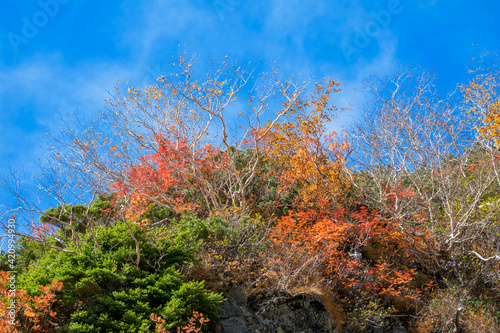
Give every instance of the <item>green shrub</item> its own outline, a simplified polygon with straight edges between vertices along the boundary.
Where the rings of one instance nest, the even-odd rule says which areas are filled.
[[[31,256],[31,265],[20,277],[20,287],[34,293],[39,285],[55,280],[63,282],[63,288],[57,298],[55,309],[62,332],[149,332],[154,330],[156,324],[150,320],[151,314],[161,314],[167,319],[166,326],[171,327],[182,324],[192,315],[193,311],[198,311],[209,317],[216,315],[217,307],[223,300],[222,296],[205,290],[203,282],[184,281],[181,273],[177,267],[193,260],[194,256],[193,248],[182,240],[186,238],[178,235],[168,236],[150,233],[133,226],[135,236],[140,244],[141,260],[137,267],[135,244],[130,235],[130,231],[125,223],[120,223],[113,227],[100,229],[96,235],[101,251],[97,247],[93,238],[89,235],[83,236],[80,244],[83,254],[65,253],[54,250],[34,251],[39,249],[26,241],[22,244],[21,256]]]

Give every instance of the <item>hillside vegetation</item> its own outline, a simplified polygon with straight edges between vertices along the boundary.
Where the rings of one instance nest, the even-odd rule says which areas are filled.
[[[371,101],[354,125],[339,134],[329,130],[342,110],[333,105],[342,84],[328,77],[314,84],[281,78],[277,67],[263,73],[226,61],[214,62],[208,74],[198,74],[194,60],[181,59],[171,75],[159,78],[157,84],[140,88],[119,83],[100,118],[87,122],[73,116],[63,119],[66,129],[57,135],[49,135],[50,152],[33,188],[23,188],[16,173],[3,182],[17,200],[10,228],[6,218],[2,227],[17,238],[16,248],[3,254],[1,275],[0,332],[198,332],[212,329],[225,291],[237,285],[263,306],[275,298],[300,296],[323,299],[339,330],[359,331],[382,326],[391,318],[399,317],[412,332],[499,332],[500,328],[499,268],[500,264],[500,153],[499,72],[494,54],[478,61],[469,81],[451,94],[441,95],[429,73],[399,67],[389,77],[367,79],[363,85]],[[50,210],[43,206],[43,196],[55,203]],[[15,312],[9,307],[15,294]],[[17,322],[11,327],[10,312]]]

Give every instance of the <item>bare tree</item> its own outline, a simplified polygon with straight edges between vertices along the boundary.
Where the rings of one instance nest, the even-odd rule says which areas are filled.
[[[404,234],[414,256],[428,272],[440,275],[450,272],[462,280],[465,262],[471,263],[474,259],[472,254],[494,256],[498,254],[498,228],[495,221],[499,211],[497,206],[491,205],[486,209],[489,200],[498,196],[496,170],[499,165],[497,150],[476,140],[476,134],[468,122],[456,93],[441,97],[435,85],[433,76],[425,72],[421,73],[416,70],[400,69],[387,79],[372,79],[365,82],[365,88],[374,97],[365,117],[353,130],[353,140],[357,144],[354,157],[359,171],[354,183],[367,199],[381,209],[388,222],[398,225]]]
[[[302,111],[296,107],[308,83],[298,84],[290,80],[280,80],[277,69],[269,68],[269,72],[255,74],[255,68],[244,68],[236,63],[214,61],[209,75],[198,79],[194,67],[195,59],[182,59],[175,64],[175,69],[170,76],[158,78],[158,84],[141,88],[117,86],[115,92],[108,101],[108,106],[98,119],[83,120],[75,114],[62,117],[64,128],[60,135],[50,134],[47,140],[49,151],[47,165],[37,177],[33,188],[28,191],[14,173],[3,182],[17,200],[16,210],[30,213],[17,233],[63,251],[80,252],[73,205],[83,203],[87,210],[84,228],[94,235],[99,226],[89,215],[89,209],[100,193],[119,190],[123,196],[115,208],[121,211],[114,218],[126,220],[131,216],[124,213],[135,200],[134,194],[140,192],[141,200],[175,210],[176,195],[190,196],[189,191],[194,191],[198,198],[203,201],[208,212],[230,212],[236,221],[252,209],[248,194],[254,184],[262,156],[260,150],[261,144],[277,124]],[[159,165],[167,165],[178,181],[165,191],[164,179],[152,177],[136,178],[130,170],[141,167],[143,174],[159,172]],[[70,239],[51,243],[46,240],[54,233],[45,230],[34,237],[33,230],[43,225],[39,220],[41,216],[49,224],[69,230]],[[203,161],[210,152],[214,161],[212,166],[217,172],[206,173],[207,165]],[[46,211],[52,205],[61,207],[58,215],[48,215]],[[141,257],[137,253],[137,263]]]

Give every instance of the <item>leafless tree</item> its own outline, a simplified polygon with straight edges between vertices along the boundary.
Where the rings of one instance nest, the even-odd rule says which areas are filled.
[[[433,75],[401,67],[386,79],[373,78],[364,82],[365,90],[373,95],[373,100],[364,117],[353,129],[352,139],[356,145],[354,159],[359,171],[353,183],[364,193],[364,198],[381,209],[388,222],[398,225],[404,234],[414,256],[430,273],[441,274],[451,270],[462,280],[464,257],[471,263],[474,258],[495,257],[498,253],[499,232],[496,220],[500,209],[496,203],[491,203],[498,194],[498,180],[496,174],[499,163],[497,150],[476,140],[476,135],[461,107],[459,94],[455,92],[442,97],[435,86]]]
[[[89,209],[100,193],[108,192],[119,183],[126,193],[134,193],[138,185],[128,172],[131,166],[139,165],[152,171],[158,170],[157,162],[143,158],[155,154],[169,164],[172,151],[182,157],[185,166],[179,173],[198,184],[197,190],[209,211],[226,211],[231,208],[236,218],[250,213],[249,192],[257,174],[262,155],[259,150],[262,142],[275,125],[301,110],[293,109],[308,84],[279,79],[278,68],[269,68],[268,72],[257,74],[255,67],[244,68],[236,63],[230,63],[226,60],[212,62],[212,69],[206,77],[197,76],[194,65],[197,59],[179,59],[172,74],[158,79],[158,84],[137,88],[119,83],[108,101],[106,110],[96,119],[83,120],[78,114],[62,116],[63,130],[58,134],[50,133],[46,140],[49,150],[44,166],[34,180],[32,188],[27,189],[25,180],[14,173],[4,179],[3,185],[8,188],[17,201],[13,210],[24,213],[25,219],[17,230],[18,234],[62,251],[79,252],[79,239],[72,207],[78,203],[83,203],[87,209],[84,227],[95,236],[98,226],[89,215]],[[225,155],[217,176],[207,174],[200,163],[199,150],[208,144]],[[47,241],[50,232],[40,232],[36,237],[32,231],[41,226],[40,215],[50,224],[69,229],[71,244],[62,239],[55,245]],[[143,187],[159,187],[154,196],[143,193],[146,200],[167,208],[172,208],[168,200],[163,200],[171,194],[162,192],[158,182],[145,180]],[[60,215],[47,215],[46,210],[52,206],[61,206]],[[162,138],[168,140],[169,154],[162,150],[158,143]],[[125,193],[124,199],[116,209],[122,210],[131,202]],[[118,219],[128,220],[123,211],[114,215]]]

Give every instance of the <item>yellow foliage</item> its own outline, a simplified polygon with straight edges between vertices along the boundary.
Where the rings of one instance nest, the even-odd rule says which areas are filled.
[[[468,106],[468,112],[478,117],[474,122],[474,127],[479,131],[478,139],[489,141],[493,141],[496,147],[500,147],[500,99],[498,95],[500,87],[500,80],[497,73],[491,71],[487,71],[476,75],[463,90],[465,100]]]
[[[263,151],[266,158],[277,164],[281,169],[282,191],[286,191],[295,185],[299,186],[298,199],[306,206],[311,206],[322,200],[326,200],[331,203],[338,202],[339,198],[343,197],[348,188],[348,183],[344,177],[346,169],[344,156],[349,147],[348,142],[340,143],[336,141],[334,132],[325,135],[326,125],[333,117],[337,109],[329,104],[331,93],[339,91],[339,83],[331,79],[327,79],[316,85],[315,90],[309,99],[298,99],[292,108],[292,117],[281,123],[274,125],[274,130],[269,133]]]

